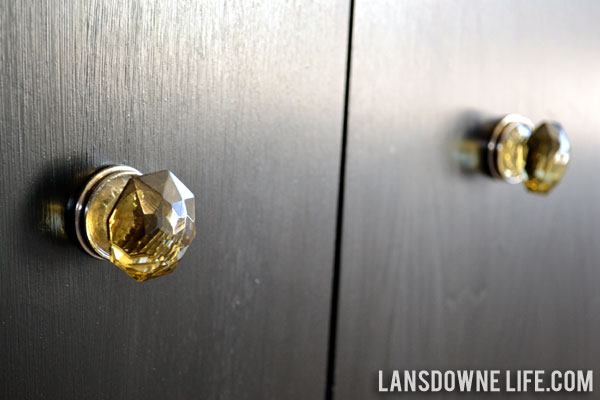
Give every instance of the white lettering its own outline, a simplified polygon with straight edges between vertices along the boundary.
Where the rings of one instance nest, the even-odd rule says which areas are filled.
[[[380,393],[393,392],[461,392],[497,392],[504,391],[508,393],[523,392],[593,392],[593,370],[571,370],[563,371],[555,370],[547,372],[543,370],[508,370],[504,371],[492,370],[394,370],[384,374],[384,370],[378,370],[378,388]],[[504,387],[500,388],[501,374],[504,374]]]
[[[523,378],[522,382],[523,384],[520,390],[521,391],[527,391],[528,386],[531,382],[532,384],[532,379],[531,374],[532,376],[533,372],[532,370],[527,370],[523,371]]]
[[[425,392],[429,391],[430,387],[429,382],[427,378],[429,376],[429,372],[424,370],[423,370],[419,372],[418,377],[419,375],[419,381],[422,383],[419,385],[419,389],[421,392]]]
[[[437,370],[433,370],[432,372],[431,370],[431,391],[433,392],[437,392],[441,391],[442,387],[442,375],[441,371]]]
[[[493,370],[491,371],[490,382],[491,383],[490,390],[492,392],[499,392],[500,390],[499,383],[499,379],[500,371],[498,370]]]
[[[575,375],[573,371],[566,371],[563,375],[563,382],[564,390],[568,392],[572,392],[575,388]]]
[[[409,391],[414,392],[416,391],[416,371],[412,370],[413,371],[404,371],[404,391],[407,392]]]
[[[392,379],[390,387],[390,391],[392,392],[396,391],[401,393],[402,389],[400,381],[400,375],[398,370],[394,370],[393,372]]]
[[[488,371],[477,371],[477,380],[476,391],[479,392],[481,391],[486,392],[488,389]]]
[[[514,392],[516,391],[514,387],[511,386],[511,372],[512,371],[508,370],[506,372],[506,391],[509,392]]]
[[[383,386],[383,371],[381,370],[380,369],[378,374],[379,378],[379,392],[388,392],[388,388]]]
[[[471,390],[472,383],[473,377],[473,371],[470,371],[464,370],[462,371],[458,371],[457,374],[459,389],[462,392],[470,392]]]
[[[562,390],[562,385],[559,381],[562,375],[560,371],[553,371],[551,374],[551,388],[552,390],[557,392]]]
[[[585,392],[592,392],[593,390],[593,370],[589,370],[585,372],[585,377],[584,375],[584,371],[578,371],[578,391]]]
[[[541,392],[545,391],[545,387],[542,386],[543,382],[543,377],[545,373],[544,370],[536,370],[535,373],[535,378],[534,382],[535,386],[535,391],[537,392]]]
[[[454,391],[455,387],[455,376],[454,371],[450,370],[444,372],[444,378],[443,376],[444,384],[444,389],[446,392],[450,392]]]

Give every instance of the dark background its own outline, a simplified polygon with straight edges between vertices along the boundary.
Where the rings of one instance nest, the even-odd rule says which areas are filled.
[[[0,76],[1,222],[0,315],[2,381],[0,398],[96,399],[249,399],[320,398],[325,387],[343,110],[349,10],[347,2],[308,3],[193,1],[113,1],[2,1],[0,8]],[[92,168],[109,163],[124,163],[147,173],[170,168],[196,195],[197,237],[174,275],[139,284],[112,265],[92,259],[70,243],[53,238],[65,188]]]
[[[0,342],[0,398],[171,399],[363,399],[376,397],[378,369],[597,369],[599,361],[600,260],[598,160],[600,120],[600,6],[594,1],[406,0],[290,2],[218,1],[7,1],[0,2],[0,226]],[[65,238],[64,202],[91,169],[110,163],[123,163],[147,172],[170,168],[196,195],[197,238],[174,274],[139,284],[110,264],[91,259]],[[472,127],[514,111],[535,121],[557,120],[567,129],[574,152],[565,180],[547,197],[526,193],[524,189],[459,171],[455,146]]]

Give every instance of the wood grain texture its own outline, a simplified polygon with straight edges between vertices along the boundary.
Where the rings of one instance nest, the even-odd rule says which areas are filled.
[[[342,127],[348,15],[348,1],[261,2],[255,1],[138,1],[102,0],[75,2],[53,1],[4,1],[0,7],[0,207],[1,211],[0,318],[2,374],[0,398],[161,399],[320,399],[324,392],[340,145]],[[52,237],[63,230],[58,222],[66,194],[89,169],[108,163],[123,163],[147,172],[172,169],[196,193],[197,237],[175,274],[139,285],[112,265],[91,259],[71,244]]]
[[[345,199],[335,393],[337,399],[364,399],[377,397],[377,373],[378,369],[471,368],[600,369],[600,291],[600,230],[598,162],[600,151],[600,5],[593,1],[429,1],[357,0],[354,17]],[[473,125],[512,112],[522,113],[537,122],[546,119],[561,121],[573,143],[573,158],[563,182],[547,197],[526,193],[524,188],[460,173],[453,147]]]

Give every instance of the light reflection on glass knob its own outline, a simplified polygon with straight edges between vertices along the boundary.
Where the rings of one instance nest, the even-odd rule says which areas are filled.
[[[161,171],[144,175],[135,169],[127,166],[117,165],[101,169],[91,176],[79,195],[75,208],[75,230],[77,238],[83,249],[93,257],[110,261],[134,279],[143,281],[167,274],[173,271],[195,237],[195,212],[194,195],[171,171]]]

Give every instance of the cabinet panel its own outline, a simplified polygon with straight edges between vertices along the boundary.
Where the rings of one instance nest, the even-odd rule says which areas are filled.
[[[348,2],[154,1],[99,0],[86,2],[39,1],[5,2],[0,8],[0,148],[2,156],[0,206],[4,213],[0,225],[2,259],[0,271],[2,390],[5,398],[112,398],[294,399],[321,398],[325,389],[328,331],[347,44]],[[93,260],[71,244],[55,237],[63,231],[59,217],[66,194],[76,182],[72,178],[106,163],[122,163],[149,172],[167,168],[175,172],[196,195],[197,238],[173,275],[139,284],[108,263]]]
[[[594,1],[355,1],[341,267],[339,322],[337,332],[335,397],[341,399],[376,398],[378,370],[479,368],[596,369],[600,368],[599,321],[600,214],[595,209],[600,200],[597,171],[600,148],[600,24],[600,6]],[[563,182],[546,197],[525,192],[524,188],[461,172],[455,157],[455,145],[470,129],[488,120],[514,111],[537,121],[547,119],[561,121],[572,141],[573,157]]]

